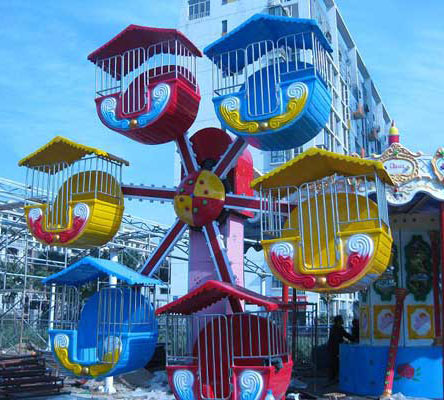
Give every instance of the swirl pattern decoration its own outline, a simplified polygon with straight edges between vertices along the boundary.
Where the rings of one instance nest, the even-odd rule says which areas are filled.
[[[316,283],[315,276],[299,274],[295,272],[294,257],[295,254],[294,247],[290,242],[280,242],[272,245],[270,249],[270,253],[271,265],[277,274],[278,279],[282,280],[282,279],[292,284],[301,285],[306,289],[311,289],[315,287]]]
[[[156,119],[165,109],[168,104],[171,97],[171,89],[169,85],[165,83],[160,83],[153,88],[151,94],[152,99],[149,111],[139,116],[136,124],[132,125],[130,118],[118,118],[117,111],[118,100],[114,95],[104,98],[100,104],[100,113],[104,123],[110,128],[118,130],[128,131],[134,128],[144,128]]]
[[[173,384],[178,396],[180,400],[195,400],[193,388],[194,382],[194,376],[192,372],[188,370],[176,370],[173,375]]]
[[[73,211],[73,215],[76,219],[77,218],[84,220],[87,220],[89,216],[89,208],[87,204],[83,203],[78,203],[74,206]]]
[[[262,376],[259,372],[252,370],[246,370],[240,375],[239,384],[241,391],[241,400],[260,400],[263,391],[264,385]]]
[[[294,249],[293,245],[287,242],[281,242],[274,244],[271,248],[271,252],[277,256],[285,259],[289,259],[293,260],[294,256]]]
[[[138,127],[142,128],[146,126],[159,116],[163,111],[167,105],[171,96],[171,89],[169,85],[165,83],[159,83],[152,91],[152,101],[151,108],[149,112],[142,115],[137,118]]]
[[[244,132],[251,133],[255,133],[259,131],[259,123],[254,121],[250,122],[242,121],[240,113],[240,101],[237,97],[229,97],[223,100],[220,106],[219,110],[223,118],[228,125],[233,128],[239,131]]]
[[[347,255],[347,267],[344,271],[334,272],[327,276],[327,283],[332,287],[337,287],[339,286],[360,274],[368,264],[374,253],[374,244],[372,239],[367,234],[354,234],[347,241],[345,248]]]
[[[68,348],[69,346],[69,337],[65,334],[56,334],[54,338],[54,348],[58,348],[56,349],[63,348]]]
[[[219,107],[219,111],[222,117],[227,124],[234,129],[240,132],[246,132],[252,134],[262,131],[279,129],[292,121],[301,114],[307,102],[309,90],[306,84],[302,82],[295,82],[288,86],[284,96],[288,101],[286,109],[282,114],[273,117],[266,121],[243,121],[241,118],[241,101],[238,97],[232,96],[225,98],[221,103]]]
[[[299,116],[303,110],[306,104],[309,90],[306,84],[302,82],[295,82],[288,87],[286,93],[289,100],[288,101],[286,112],[282,113],[282,114],[269,119],[269,125],[271,129],[279,129],[284,125],[290,122]]]
[[[84,203],[77,203],[72,209],[72,213],[73,217],[71,226],[66,229],[59,231],[56,233],[47,231],[43,225],[43,211],[38,208],[32,208],[27,215],[31,233],[38,239],[46,244],[52,244],[59,243],[64,244],[74,239],[81,234],[87,223],[90,213],[90,209],[88,205]]]
[[[107,97],[102,101],[100,105],[100,109],[101,115],[107,126],[111,128],[125,130],[130,130],[130,119],[118,119],[116,114],[117,104],[117,99],[114,97]]]
[[[287,91],[287,95],[289,98],[293,98],[298,100],[303,98],[307,96],[308,92],[308,88],[306,84],[302,82],[295,82],[288,86]]]
[[[364,258],[372,255],[374,246],[373,241],[368,235],[362,234],[357,234],[350,237],[347,242],[346,247],[346,252],[350,255],[355,253]]]
[[[43,213],[41,209],[39,208],[32,208],[29,212],[28,217],[31,221],[35,221],[42,217]]]

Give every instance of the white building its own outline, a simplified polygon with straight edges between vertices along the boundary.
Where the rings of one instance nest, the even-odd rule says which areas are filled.
[[[267,172],[309,147],[316,146],[340,153],[350,154],[354,153],[365,154],[380,153],[388,145],[387,136],[391,120],[377,89],[334,0],[183,0],[179,28],[201,51],[208,45],[239,25],[255,13],[267,13],[292,17],[315,18],[333,48],[333,52],[329,59],[329,85],[333,100],[329,123],[316,137],[301,148],[283,151],[263,152],[251,148],[256,166],[263,165],[262,172]],[[198,78],[202,99],[197,118],[191,130],[192,133],[202,128],[212,126],[221,126],[215,114],[212,101],[212,63],[205,58],[198,63]],[[331,313],[352,316],[352,307],[356,296],[340,295],[333,302]],[[267,295],[279,295],[280,287],[279,282],[270,278],[267,283]],[[318,309],[322,312],[326,310],[325,304],[320,300],[318,295],[310,294],[308,300],[318,303]],[[250,282],[252,286],[261,285],[257,282]]]

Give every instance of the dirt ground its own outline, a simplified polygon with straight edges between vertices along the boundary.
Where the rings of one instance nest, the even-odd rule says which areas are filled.
[[[165,371],[159,371],[151,372],[141,369],[128,374],[123,375],[114,379],[114,386],[117,392],[112,395],[103,393],[104,381],[89,381],[83,382],[75,379],[67,378],[66,382],[65,391],[70,392],[70,394],[48,397],[48,399],[66,400],[81,399],[113,399],[152,400],[173,400],[175,399],[168,385],[167,376]],[[376,397],[364,397],[349,395],[338,390],[337,385],[329,385],[327,377],[305,377],[298,379],[294,379],[289,387],[294,387],[294,394],[299,392],[300,400],[308,399],[327,400],[353,400],[376,399]],[[401,395],[395,395],[392,400],[420,400],[405,397]],[[288,395],[287,400],[298,399],[297,396]],[[305,384],[306,388],[300,388]],[[39,400],[45,399],[40,397]]]

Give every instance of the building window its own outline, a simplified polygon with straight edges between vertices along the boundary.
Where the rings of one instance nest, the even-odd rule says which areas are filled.
[[[285,162],[285,151],[271,151],[270,162],[272,164],[281,163]]]
[[[225,35],[227,32],[227,20],[222,20],[222,35]]]
[[[192,20],[205,17],[210,15],[210,0],[188,0],[189,8],[189,20]]]
[[[294,148],[293,153],[294,151],[294,155],[293,156],[295,157],[300,154],[302,154],[304,150],[303,151],[303,146],[299,146],[301,147]]]
[[[269,14],[275,16],[288,16],[288,12],[287,11],[283,6],[279,5],[277,6],[273,6],[269,7]]]
[[[282,282],[273,276],[272,279],[272,289],[278,289],[282,287]]]
[[[270,164],[281,164],[286,162],[290,160],[293,156],[293,151],[291,150],[283,150],[279,151],[271,151],[270,158]]]

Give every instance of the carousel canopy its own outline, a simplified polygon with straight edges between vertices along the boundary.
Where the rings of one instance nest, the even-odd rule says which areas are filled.
[[[23,159],[19,161],[18,165],[33,168],[44,166],[46,166],[45,171],[51,174],[51,164],[61,163],[64,162],[69,165],[79,160],[84,156],[94,154],[103,158],[128,166],[129,162],[100,149],[83,145],[72,141],[66,138],[59,136],[57,136],[49,142]]]
[[[226,52],[238,49],[245,48],[250,44],[266,40],[270,40],[275,42],[280,38],[289,35],[301,33],[313,33],[327,51],[332,52],[332,48],[314,19],[291,18],[266,14],[256,14],[221,38],[211,44],[204,49],[204,54],[210,58]],[[311,38],[310,35],[304,36],[304,44],[305,48],[312,48]]]
[[[88,256],[76,262],[65,269],[42,280],[42,284],[53,284],[79,286],[88,282],[96,280],[98,278],[102,279],[108,276],[114,276],[118,279],[125,282],[130,285],[143,285],[147,286],[160,285],[165,285],[161,281],[147,277],[121,264],[108,260],[95,258]]]
[[[210,280],[177,300],[170,303],[156,310],[157,315],[168,313],[189,315],[197,312],[211,305],[224,298],[232,298],[245,301],[247,303],[263,307],[268,311],[273,311],[286,306],[282,302],[271,299],[239,286],[232,285],[228,283],[218,281]]]
[[[173,29],[157,28],[133,25],[130,25],[117,35],[105,44],[93,52],[88,56],[88,60],[94,63],[109,57],[122,54],[127,50],[139,48],[146,48],[152,45],[171,40],[177,39],[181,42],[188,48],[190,52],[196,56],[200,57],[203,55],[198,48],[185,36],[180,31]],[[174,46],[170,48],[170,52],[174,53]]]
[[[298,186],[304,183],[314,181],[337,173],[343,176],[350,176],[369,175],[368,179],[372,179],[374,171],[383,182],[393,185],[393,181],[381,162],[343,155],[316,148],[311,148],[288,162],[251,182],[251,187],[256,190],[261,187],[265,189],[278,187],[291,186]]]

